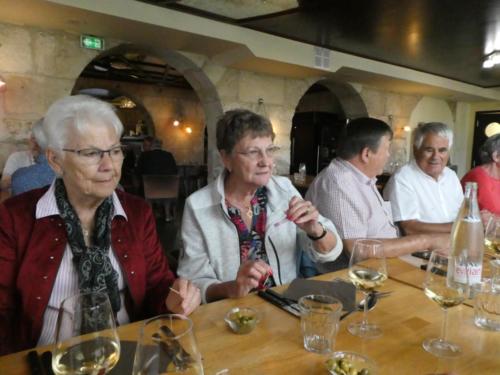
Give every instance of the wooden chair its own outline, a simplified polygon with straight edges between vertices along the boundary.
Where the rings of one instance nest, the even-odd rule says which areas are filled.
[[[152,204],[156,202],[161,203],[164,209],[165,221],[170,221],[174,219],[175,215],[175,205],[179,195],[180,175],[143,175],[144,196],[146,200],[152,203]]]

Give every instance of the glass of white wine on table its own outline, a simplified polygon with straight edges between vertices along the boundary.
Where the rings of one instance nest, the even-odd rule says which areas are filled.
[[[356,287],[364,293],[365,301],[368,301],[368,297],[370,293],[374,293],[376,288],[380,287],[387,278],[387,269],[382,242],[377,240],[367,239],[357,239],[354,244],[349,263],[349,278]],[[382,331],[378,326],[372,323],[368,323],[368,307],[366,302],[364,305],[363,318],[361,322],[351,323],[348,327],[348,331],[353,335],[365,338],[374,338],[382,335]]]
[[[72,296],[65,299],[60,306],[56,329],[56,343],[52,357],[52,369],[56,375],[77,374],[91,374],[100,375],[108,373],[118,362],[120,355],[120,341],[117,335],[114,314],[107,294],[96,292],[90,292]]]
[[[500,257],[500,216],[492,215],[489,220],[486,226],[484,239],[485,249],[489,255],[496,257]]]
[[[444,315],[441,332],[441,337],[437,338],[427,338],[422,344],[424,349],[430,353],[438,357],[455,357],[461,355],[461,350],[460,346],[449,341],[446,336],[447,318],[447,312],[449,308],[460,305],[469,294],[467,259],[466,255],[459,255],[451,256],[444,250],[436,250],[432,252],[427,268],[424,286],[424,291],[426,296],[436,303],[442,308]]]

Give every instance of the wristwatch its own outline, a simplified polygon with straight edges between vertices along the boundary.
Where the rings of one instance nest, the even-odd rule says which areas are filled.
[[[318,224],[322,227],[323,231],[319,236],[314,236],[307,234],[308,238],[312,240],[312,241],[316,241],[322,239],[327,234],[327,230],[324,225],[320,222],[318,220]]]

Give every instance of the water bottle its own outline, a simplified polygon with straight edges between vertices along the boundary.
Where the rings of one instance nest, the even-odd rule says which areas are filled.
[[[473,182],[467,182],[466,184],[464,200],[458,214],[456,221],[454,222],[451,234],[451,247],[452,263],[448,268],[448,277],[452,277],[456,282],[465,282],[467,279],[465,275],[466,269],[465,265],[452,261],[465,254],[467,261],[467,272],[469,285],[472,286],[481,282],[482,268],[484,249],[484,232],[477,200],[477,183]],[[471,294],[475,288],[471,286]]]

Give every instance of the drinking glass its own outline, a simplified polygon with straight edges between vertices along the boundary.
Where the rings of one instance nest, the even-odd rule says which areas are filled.
[[[382,242],[378,240],[364,239],[355,240],[349,263],[349,278],[356,287],[364,293],[365,302],[369,294],[374,292],[376,288],[380,287],[387,278],[387,270],[385,257],[384,255]],[[359,337],[372,338],[380,336],[382,333],[381,329],[376,325],[368,322],[367,313],[368,315],[368,304],[364,303],[363,321],[349,324],[348,331],[352,334]]]
[[[490,254],[500,256],[500,217],[493,215],[490,218],[485,231],[485,238],[484,240],[486,249]]]
[[[339,300],[333,297],[325,295],[307,295],[300,298],[298,302],[301,312],[301,327],[303,336],[304,348],[309,351],[321,354],[331,353],[339,327],[339,320],[343,305]]]
[[[426,276],[424,284],[424,291],[426,296],[438,304],[442,309],[444,314],[440,338],[429,338],[423,341],[423,348],[430,353],[439,357],[454,357],[460,355],[461,349],[458,345],[447,340],[446,336],[447,318],[447,314],[448,308],[461,304],[468,295],[469,291],[468,279],[467,260],[466,255],[461,255],[451,256],[443,251],[434,250],[432,253],[427,266]],[[455,277],[455,272],[453,272],[453,267],[465,270],[460,277]]]
[[[91,292],[76,295],[66,298],[61,304],[59,311],[56,329],[56,343],[52,358],[52,368],[56,375],[71,374],[104,374],[110,371],[118,362],[120,354],[120,342],[116,330],[114,316],[107,293]]]
[[[167,374],[200,375],[204,374],[201,358],[193,331],[193,324],[190,318],[176,314],[165,314],[150,319],[144,322],[141,328],[134,361],[133,375],[150,375]]]

